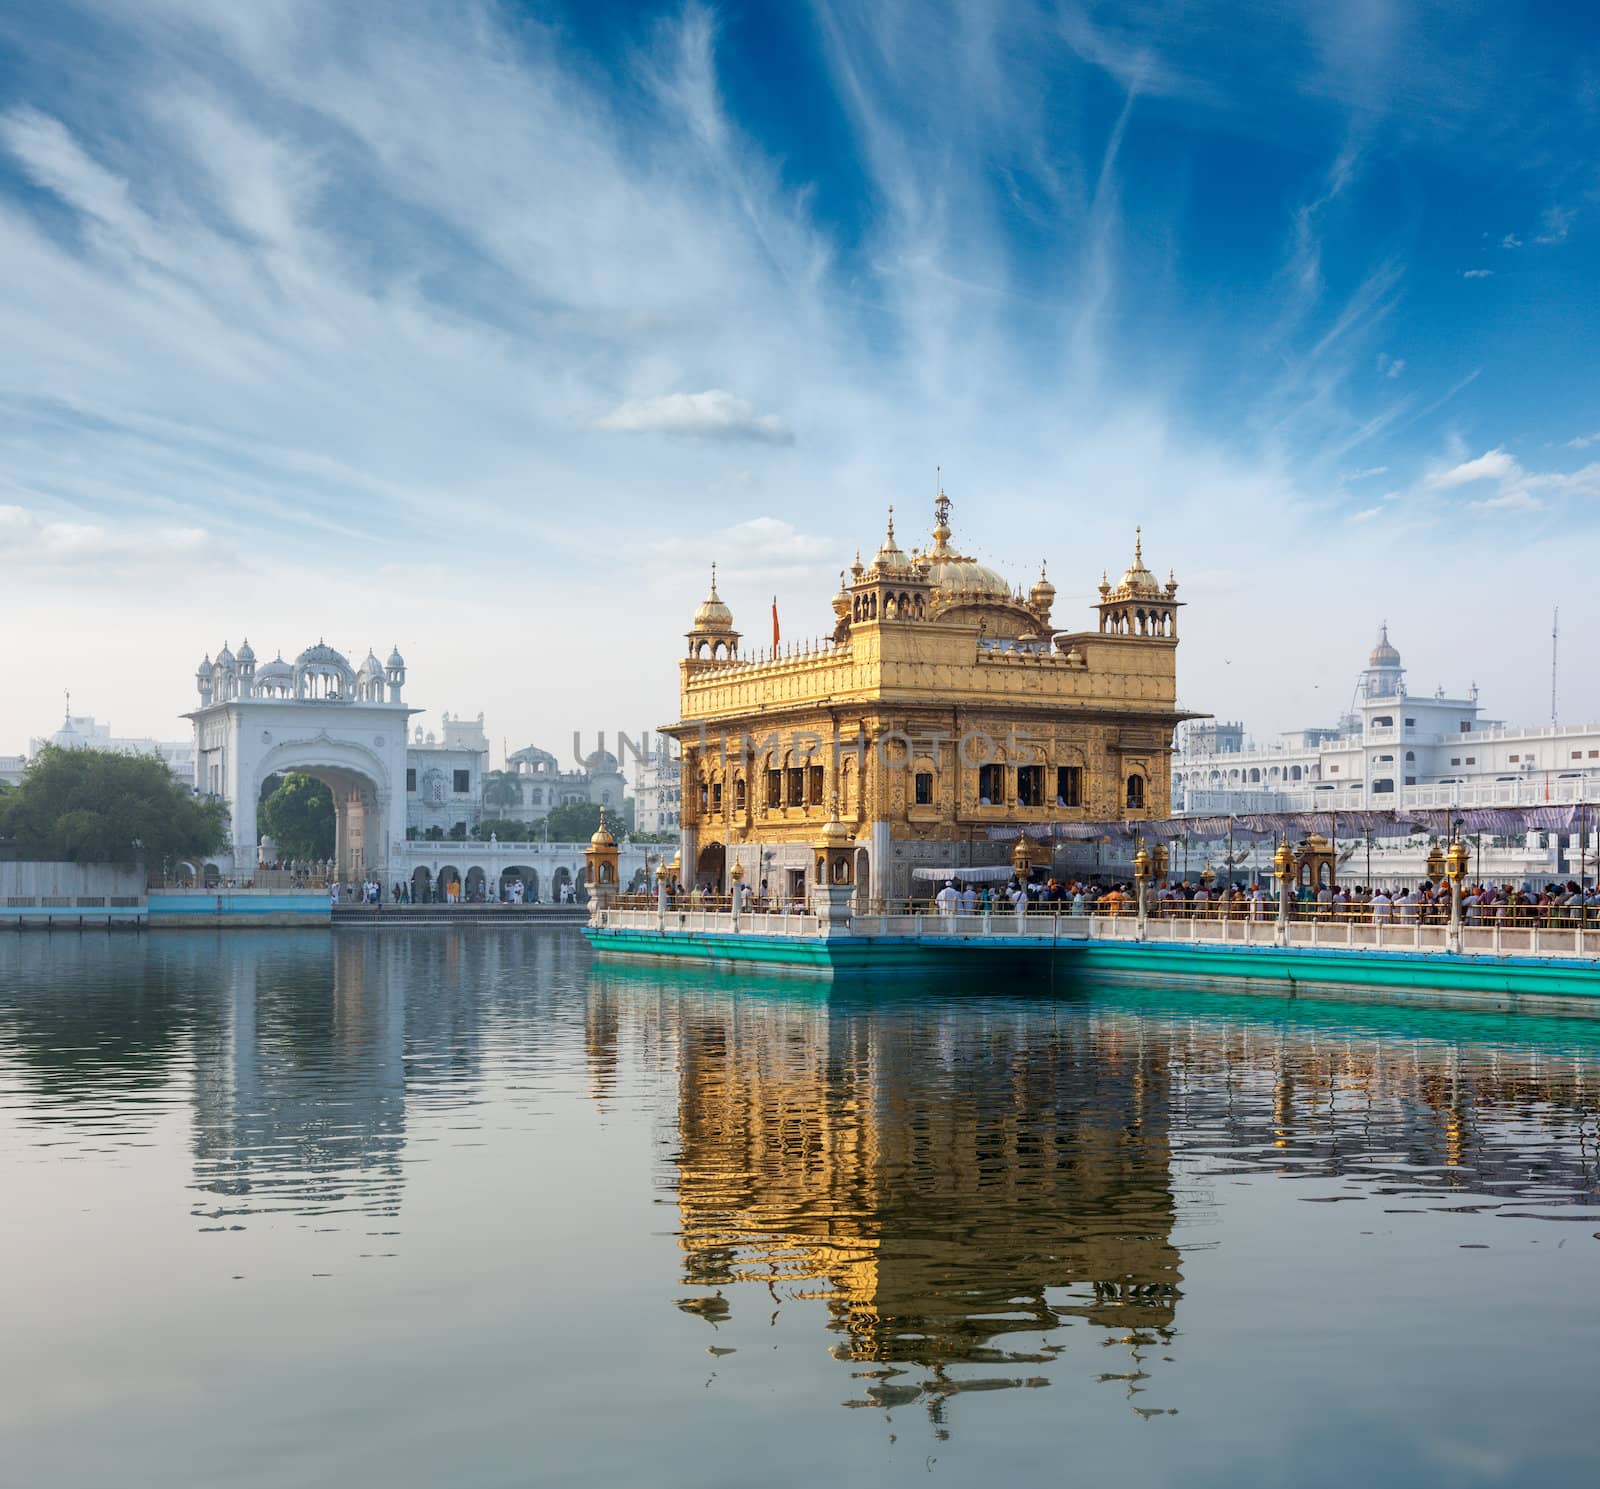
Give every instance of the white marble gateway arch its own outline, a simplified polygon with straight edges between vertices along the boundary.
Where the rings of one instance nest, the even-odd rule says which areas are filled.
[[[294,770],[321,780],[331,789],[336,809],[336,861],[341,878],[358,879],[370,873],[388,884],[393,863],[405,850],[407,725],[414,710],[402,701],[406,664],[396,649],[383,664],[370,652],[359,668],[320,641],[288,663],[281,657],[260,667],[247,641],[235,655],[225,643],[214,662],[208,655],[195,674],[201,705],[188,715],[196,734],[196,791],[225,801],[230,817],[231,863],[217,862],[222,871],[246,878],[257,864],[257,808],[263,783],[272,775]]]

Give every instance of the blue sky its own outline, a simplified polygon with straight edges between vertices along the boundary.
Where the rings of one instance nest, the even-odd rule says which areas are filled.
[[[1142,522],[1148,560],[1183,583],[1182,701],[1270,732],[1334,714],[1384,617],[1421,688],[1481,686],[1491,713],[1528,723],[1547,713],[1550,608],[1563,607],[1563,716],[1600,716],[1593,655],[1600,407],[1593,351],[1600,328],[1600,19],[1585,6],[1358,0],[1348,4],[668,5],[23,3],[0,14],[0,576],[27,633],[2,668],[0,749],[50,725],[62,690],[127,731],[172,733],[201,654],[229,641],[292,654],[320,634],[358,656],[401,643],[420,705],[486,714],[496,741],[653,724],[673,713],[677,651],[712,558],[745,630],[759,635],[774,592],[790,636],[824,630],[837,571],[897,506],[901,537],[922,532],[940,465],[962,544],[1027,581],[1048,558],[1061,626],[1079,625],[1102,566],[1118,571]]]

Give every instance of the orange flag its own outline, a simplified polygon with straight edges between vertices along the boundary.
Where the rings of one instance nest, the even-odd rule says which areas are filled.
[[[772,623],[773,649],[776,653],[780,643],[780,631],[776,595],[772,602]]]

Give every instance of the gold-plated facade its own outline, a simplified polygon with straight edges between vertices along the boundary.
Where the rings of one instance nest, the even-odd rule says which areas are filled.
[[[834,801],[855,845],[852,882],[870,897],[908,894],[916,864],[946,867],[1006,861],[1005,845],[988,841],[990,829],[1168,815],[1173,727],[1186,716],[1176,707],[1177,581],[1159,582],[1144,564],[1139,534],[1132,562],[1115,585],[1101,581],[1094,630],[1059,631],[1051,620],[1056,591],[1044,571],[1026,592],[954,545],[950,500],[940,492],[930,545],[907,553],[896,538],[892,508],[885,536],[868,564],[857,557],[832,600],[832,636],[749,657],[715,584],[695,614],[681,668],[679,721],[665,729],[683,750],[682,858],[684,882],[723,890],[731,863],[742,862],[756,891],[803,893],[815,872],[813,845]]]

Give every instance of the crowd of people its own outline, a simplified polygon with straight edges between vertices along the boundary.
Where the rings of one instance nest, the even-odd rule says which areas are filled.
[[[952,878],[933,896],[933,908],[943,915],[1015,912],[1020,908],[1058,914],[1118,916],[1137,913],[1137,886],[1130,882],[1077,881],[1037,875],[1024,882],[1015,876],[996,889]],[[1566,927],[1600,924],[1600,886],[1569,880],[1544,884],[1474,884],[1463,887],[1462,919],[1467,926]],[[1414,887],[1343,885],[1299,886],[1291,896],[1293,918],[1379,924],[1447,924],[1451,915],[1450,885],[1426,880]],[[1149,914],[1159,918],[1225,918],[1267,920],[1278,915],[1277,890],[1263,883],[1219,885],[1186,881],[1155,885],[1148,893]]]

